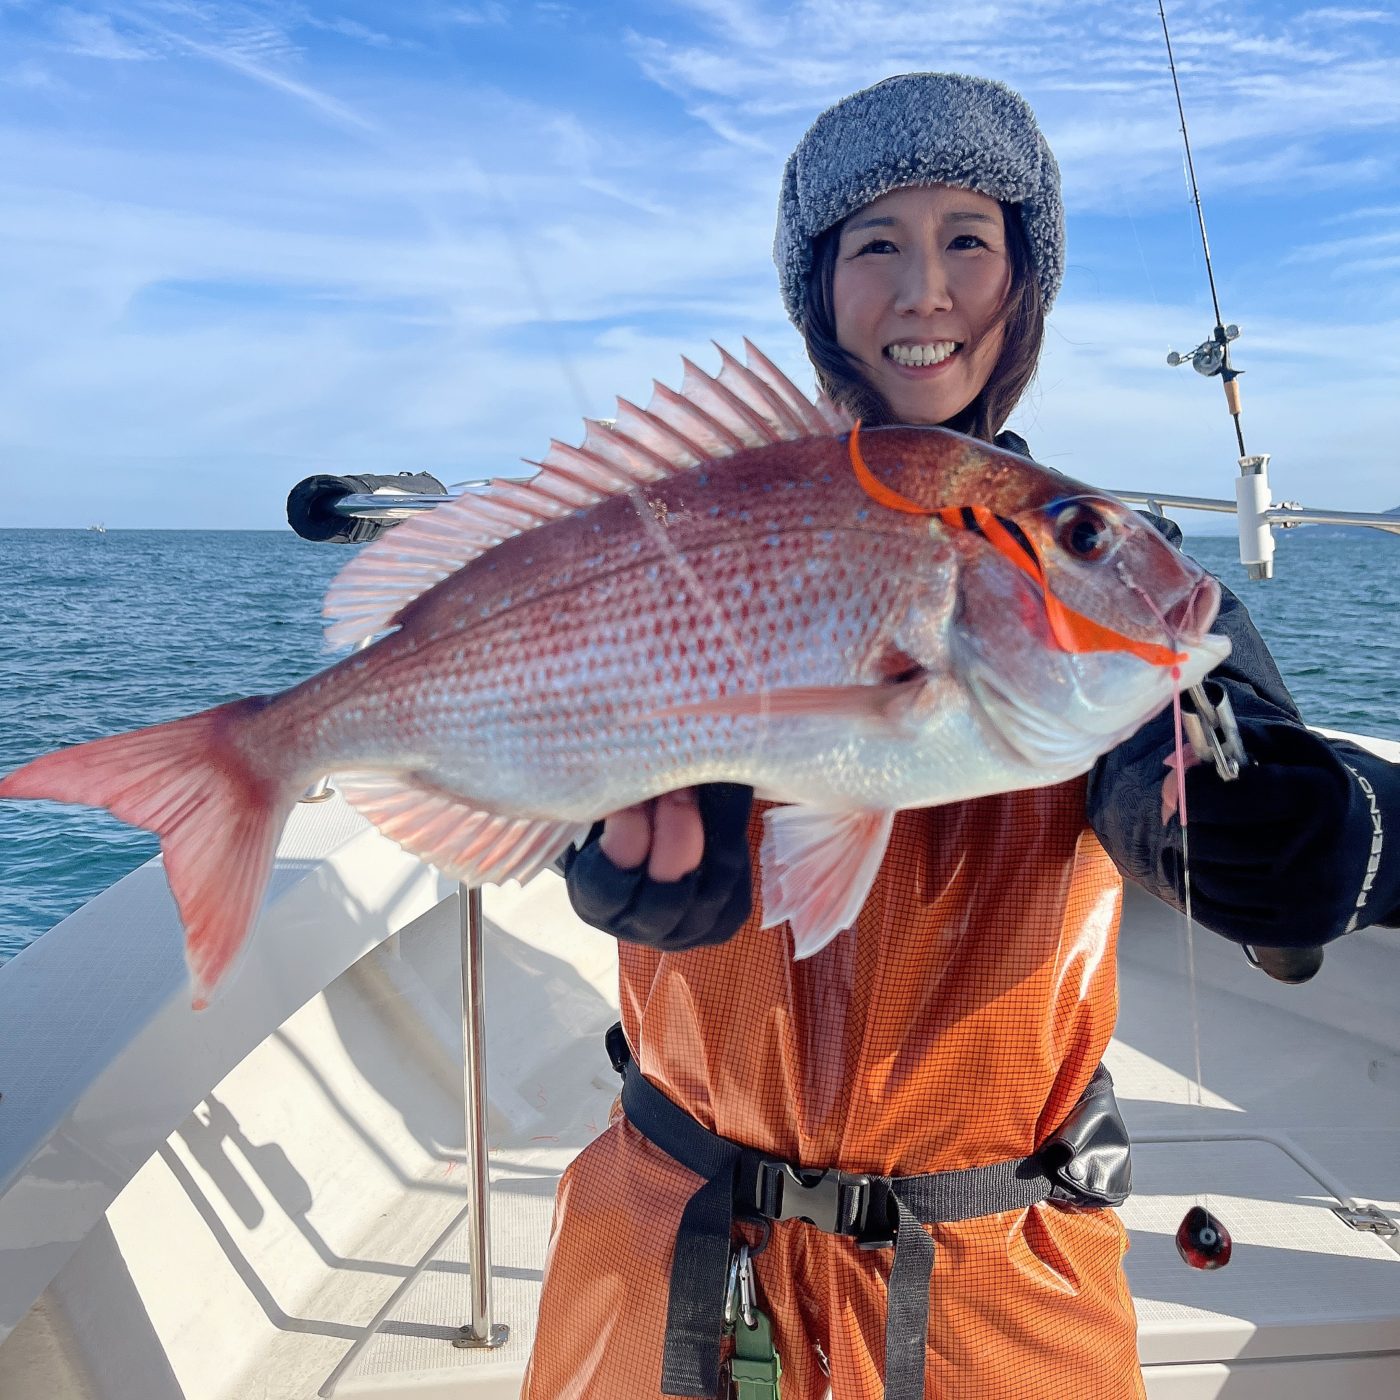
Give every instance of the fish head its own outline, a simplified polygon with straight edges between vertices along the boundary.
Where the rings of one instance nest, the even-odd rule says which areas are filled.
[[[956,631],[956,649],[963,676],[998,736],[1034,767],[1069,773],[1081,770],[1169,703],[1174,691],[1197,683],[1230,652],[1229,640],[1209,632],[1221,604],[1219,583],[1123,503],[1085,488],[1001,516],[977,507],[973,526],[962,531],[961,613]]]

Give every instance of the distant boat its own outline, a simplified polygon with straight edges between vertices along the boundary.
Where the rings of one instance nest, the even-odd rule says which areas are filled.
[[[105,524],[100,522],[89,525],[87,528],[88,532],[105,535],[106,531]]]

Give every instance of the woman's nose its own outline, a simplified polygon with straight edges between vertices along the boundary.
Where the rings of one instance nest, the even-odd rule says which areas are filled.
[[[925,315],[951,309],[952,297],[948,278],[938,260],[928,257],[906,257],[901,270],[902,274],[896,297],[896,311],[917,315]]]

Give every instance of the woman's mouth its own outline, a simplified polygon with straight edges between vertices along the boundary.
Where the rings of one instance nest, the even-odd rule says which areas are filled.
[[[911,343],[896,343],[886,346],[883,351],[883,357],[902,369],[916,371],[929,371],[947,363],[962,347],[961,342],[949,341],[934,341]]]

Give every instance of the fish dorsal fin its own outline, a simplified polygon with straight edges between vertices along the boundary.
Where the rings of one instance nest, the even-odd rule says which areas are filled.
[[[687,360],[680,392],[658,384],[646,410],[619,398],[616,418],[610,423],[587,419],[584,441],[575,447],[555,440],[528,482],[494,481],[389,530],[350,561],[332,581],[323,606],[328,647],[347,645],[394,627],[406,606],[452,573],[507,538],[582,510],[604,499],[744,449],[847,430],[851,420],[824,396],[814,403],[746,339],[747,365],[721,349],[722,372],[712,377]]]
[[[371,821],[385,836],[465,885],[500,884],[513,878],[523,885],[573,843],[582,840],[590,829],[587,823],[503,817],[477,808],[425,781],[398,774],[337,774],[337,781],[347,801]]]

